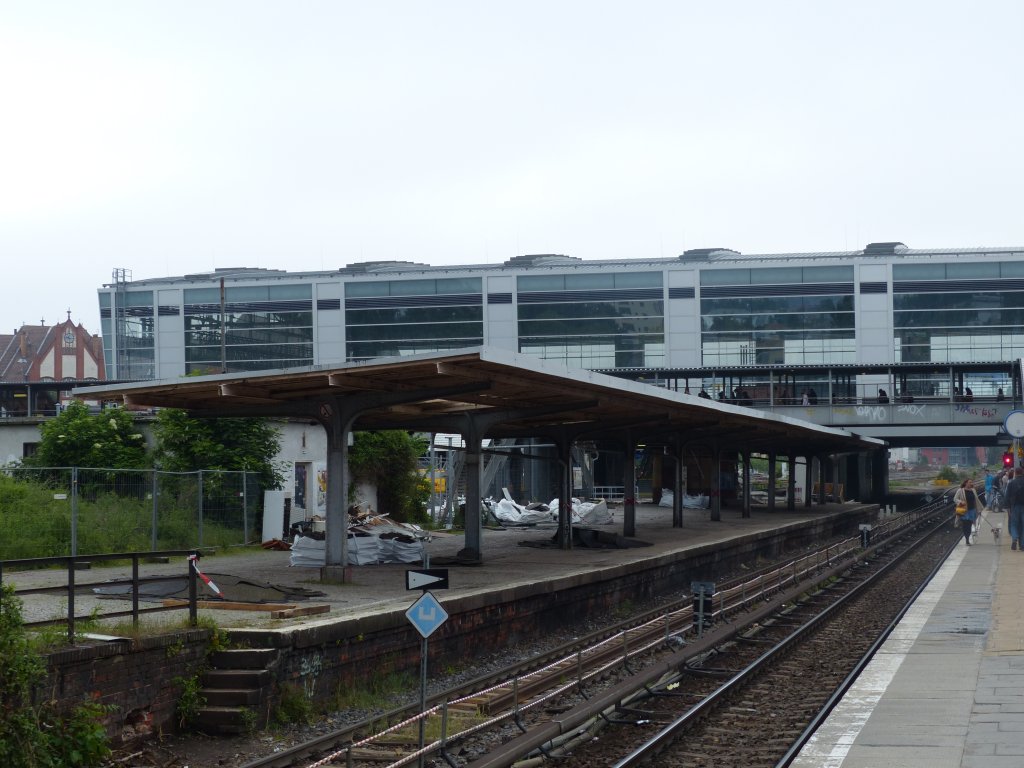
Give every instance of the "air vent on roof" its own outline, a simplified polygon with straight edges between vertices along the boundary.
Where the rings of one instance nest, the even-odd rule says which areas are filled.
[[[507,266],[520,267],[529,267],[555,265],[577,263],[583,261],[578,257],[574,257],[566,255],[554,254],[528,254],[513,257],[504,263]]]
[[[350,264],[338,270],[342,273],[371,273],[387,271],[398,271],[411,268],[416,269],[428,267],[430,265],[414,262],[390,260],[392,261],[370,261]]]
[[[698,249],[690,249],[686,251],[677,258],[682,261],[698,261],[709,260],[713,257],[718,256],[728,257],[741,255],[740,252],[731,249],[723,248],[702,248]]]
[[[870,256],[881,255],[893,255],[898,253],[902,253],[908,250],[907,246],[900,242],[879,242],[877,243],[871,243],[866,246],[864,250],[864,255]]]

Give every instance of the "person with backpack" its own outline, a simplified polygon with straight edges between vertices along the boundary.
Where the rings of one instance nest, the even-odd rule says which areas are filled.
[[[965,479],[954,494],[955,513],[961,527],[967,546],[971,546],[971,537],[974,524],[981,506],[977,493],[974,489],[972,479]]]

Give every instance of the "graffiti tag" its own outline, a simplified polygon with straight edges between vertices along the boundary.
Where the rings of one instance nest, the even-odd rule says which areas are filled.
[[[323,660],[320,654],[314,655],[305,657],[301,660],[299,673],[302,680],[303,689],[307,698],[313,699],[317,681],[323,667]]]
[[[858,418],[865,419],[875,422],[881,422],[886,420],[887,409],[882,406],[856,406],[856,413]]]

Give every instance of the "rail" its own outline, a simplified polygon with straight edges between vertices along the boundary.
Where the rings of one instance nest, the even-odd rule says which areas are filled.
[[[556,697],[606,675],[613,667],[627,667],[631,660],[662,646],[673,637],[692,644],[701,631],[694,623],[693,603],[689,598],[654,612],[641,624],[620,630],[583,649],[576,649],[525,673],[518,672],[504,681],[487,683],[485,689],[473,693],[433,698],[423,713],[409,707],[394,724],[353,741],[349,729],[326,734],[282,752],[246,763],[244,768],[278,768],[301,765],[310,768],[374,759],[392,768],[412,765],[431,753],[445,756],[448,745],[507,722],[520,724],[523,716],[544,706]],[[745,579],[725,585],[714,594],[709,612],[716,626],[725,622],[728,617],[773,600],[787,599],[788,590],[795,594],[840,569],[939,512],[948,511],[949,499],[945,495],[914,510],[896,514],[883,513],[868,533],[834,542]],[[422,724],[433,740],[399,757],[394,748]],[[388,754],[371,755],[371,750],[386,743],[392,748]],[[468,711],[474,713],[467,724],[457,713]],[[554,679],[554,684],[544,685],[538,678]]]
[[[106,587],[125,584],[130,584],[132,588],[132,606],[130,610],[102,613],[104,619],[132,616],[133,624],[137,626],[141,614],[188,608],[191,625],[196,626],[198,619],[198,559],[204,551],[199,549],[183,549],[152,552],[110,553],[92,555],[0,560],[0,587],[6,573],[13,569],[24,570],[62,566],[66,574],[65,584],[60,586],[17,588],[13,589],[14,595],[43,594],[62,594],[66,596],[67,609],[66,618],[25,622],[25,626],[40,627],[66,623],[68,644],[75,645],[76,623],[80,617],[76,615],[75,598],[77,590],[101,585]],[[146,579],[139,574],[140,560],[187,555],[188,600],[183,604],[139,608],[139,587]],[[76,578],[76,572],[80,566],[97,562],[107,562],[131,560],[132,568],[132,578],[100,582],[79,582]]]

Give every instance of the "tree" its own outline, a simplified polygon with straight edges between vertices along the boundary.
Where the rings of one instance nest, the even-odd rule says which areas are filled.
[[[40,426],[41,439],[34,455],[25,459],[23,463],[31,467],[62,467],[125,468],[136,469],[148,466],[148,460],[145,439],[130,413],[122,409],[108,409],[93,414],[84,403],[73,401],[61,413]]]
[[[260,488],[264,490],[280,488],[284,478],[274,459],[280,449],[280,432],[266,418],[224,418],[196,419],[179,409],[160,409],[154,427],[156,439],[155,459],[159,468],[169,471],[223,470],[252,472],[257,475]]]
[[[349,468],[354,482],[366,482],[376,485],[380,510],[387,513],[399,521],[426,521],[425,503],[429,493],[429,481],[425,480],[417,470],[418,458],[426,451],[427,439],[399,430],[374,432],[356,432],[349,454]]]

